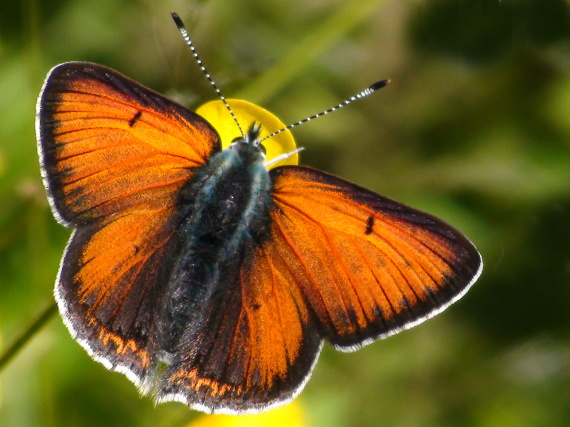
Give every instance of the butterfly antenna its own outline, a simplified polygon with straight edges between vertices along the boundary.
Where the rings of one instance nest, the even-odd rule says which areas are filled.
[[[375,83],[359,93],[355,95],[350,97],[344,101],[337,105],[333,107],[311,116],[289,125],[286,127],[272,133],[261,140],[260,143],[279,134],[283,132],[322,116],[326,115],[335,111],[351,103],[356,100],[366,97],[374,92],[390,83],[390,80],[383,80]]]
[[[229,112],[231,116],[241,132],[242,136],[246,136],[244,132],[234,113],[226,100],[226,99],[208,72],[195,48],[182,20],[176,12],[171,12],[171,15],[176,25],[182,36],[186,42],[192,53],[192,54],[201,70],[222,101]]]

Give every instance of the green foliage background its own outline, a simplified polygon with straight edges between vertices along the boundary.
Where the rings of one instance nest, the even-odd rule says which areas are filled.
[[[570,424],[570,2],[563,0],[433,0],[373,0],[167,1],[0,1],[0,344],[4,347],[52,301],[52,286],[69,232],[53,221],[40,179],[34,133],[35,102],[47,70],[58,63],[73,60],[91,61],[109,66],[193,108],[216,96],[200,74],[168,14],[173,9],[183,17],[207,66],[226,94],[259,103],[289,123],[326,108],[380,79],[391,78],[393,83],[374,96],[294,131],[298,144],[306,148],[301,162],[336,174],[391,197],[440,216],[465,232],[480,249],[486,262],[483,276],[466,297],[440,316],[416,328],[351,354],[340,354],[327,347],[299,401],[311,425],[356,426],[566,426]],[[178,426],[188,424],[197,414],[177,402],[155,406],[149,398],[140,398],[130,381],[92,361],[72,339],[57,316],[39,333],[0,375],[0,426]]]

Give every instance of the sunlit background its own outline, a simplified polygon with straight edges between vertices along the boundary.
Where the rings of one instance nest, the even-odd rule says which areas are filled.
[[[420,326],[351,354],[340,354],[326,347],[304,392],[287,411],[257,425],[320,426],[570,426],[570,2],[562,0],[391,0],[155,1],[3,0],[0,4],[0,348],[4,348],[52,302],[52,286],[69,232],[53,220],[39,175],[34,132],[35,102],[47,71],[57,63],[76,60],[102,63],[193,108],[215,97],[186,48],[168,12],[175,9],[185,21],[206,65],[226,95],[260,103],[288,124],[331,106],[380,79],[391,78],[392,84],[365,100],[294,130],[298,144],[305,147],[301,162],[327,171],[441,217],[463,231],[480,248],[486,265],[481,279],[463,299],[440,316]],[[222,426],[226,420],[193,412],[179,402],[155,406],[150,398],[140,398],[132,382],[92,361],[78,344],[72,341],[59,316],[53,318],[0,374],[0,426]]]

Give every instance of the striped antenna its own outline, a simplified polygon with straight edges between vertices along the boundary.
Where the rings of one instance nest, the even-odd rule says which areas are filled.
[[[390,83],[390,80],[383,80],[375,83],[370,86],[356,95],[352,96],[339,104],[333,107],[289,125],[286,127],[272,133],[261,140],[260,143],[281,133],[288,130],[322,116],[326,115],[335,111],[349,104],[358,99],[363,98],[373,93],[377,90],[385,86]]]
[[[176,12],[171,12],[171,15],[176,25],[182,36],[186,42],[192,53],[192,54],[201,70],[222,101],[234,120],[237,125],[242,136],[246,136],[244,132],[234,113],[220,90],[208,72],[196,50],[182,20]]]

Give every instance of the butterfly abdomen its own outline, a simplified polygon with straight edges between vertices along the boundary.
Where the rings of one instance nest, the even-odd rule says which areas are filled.
[[[232,147],[214,155],[196,174],[180,193],[180,203],[186,205],[188,214],[182,221],[179,231],[182,241],[182,248],[169,283],[169,299],[165,313],[168,325],[173,325],[167,336],[166,351],[173,351],[184,332],[192,329],[193,323],[201,321],[204,315],[201,308],[208,305],[203,303],[221,290],[217,289],[224,281],[221,272],[228,271],[229,263],[237,270],[240,263],[234,267],[235,262],[241,260],[240,250],[248,240],[252,239],[258,244],[265,240],[271,205],[271,181],[258,148],[248,144],[239,144],[243,147]]]

